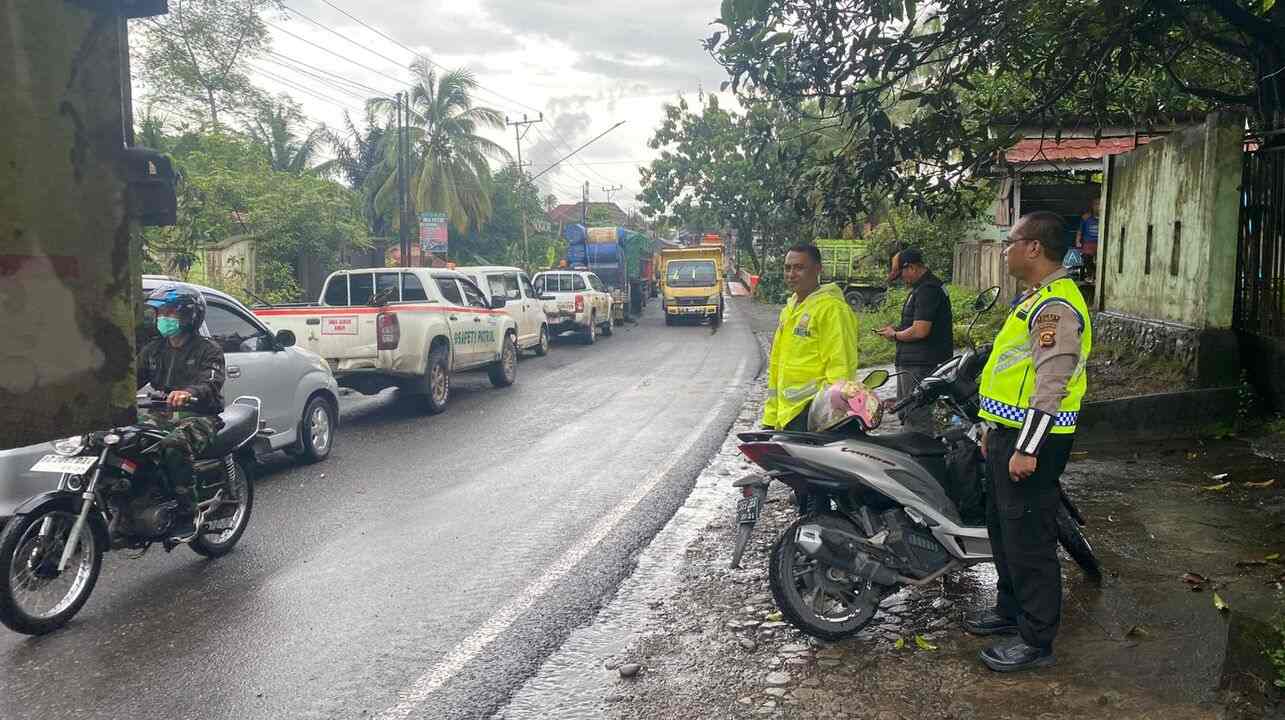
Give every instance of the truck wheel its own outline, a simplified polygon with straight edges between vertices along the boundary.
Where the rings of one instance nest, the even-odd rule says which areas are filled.
[[[428,389],[427,393],[418,397],[422,409],[429,414],[439,414],[445,411],[449,401],[450,391],[450,372],[446,345],[437,345],[430,351],[425,382]]]
[[[866,307],[866,301],[864,295],[857,291],[851,291],[845,294],[845,298],[851,308],[855,312],[862,312]]]
[[[675,323],[675,317],[667,313],[665,315],[665,324],[668,326],[673,326]]]
[[[596,341],[596,337],[598,325],[595,312],[591,317],[589,324],[583,332],[583,340],[585,345],[593,345]]]
[[[614,330],[612,321],[609,321],[603,324],[601,335],[607,337],[613,335]],[[623,324],[623,321],[620,323]]]
[[[488,367],[488,375],[494,387],[509,387],[516,381],[518,351],[515,336],[509,332],[505,337],[500,360]]]

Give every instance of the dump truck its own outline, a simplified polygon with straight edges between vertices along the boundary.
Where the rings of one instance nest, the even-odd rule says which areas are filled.
[[[660,251],[661,265],[660,277],[662,305],[667,325],[672,325],[681,319],[708,319],[721,324],[726,300],[723,291],[725,284],[723,248],[719,245],[703,245],[684,248],[667,248]]]
[[[646,235],[626,228],[613,226],[589,227],[576,224],[565,227],[564,238],[568,244],[566,257],[568,268],[590,270],[606,284],[612,297],[613,322],[622,324],[627,316],[640,314],[646,299],[643,283],[643,259],[650,248],[650,241]]]
[[[822,282],[834,282],[842,288],[847,301],[855,312],[880,305],[885,297],[888,287],[887,276],[889,269],[888,261],[877,253],[871,241],[860,239],[818,239],[814,242],[822,256]]]

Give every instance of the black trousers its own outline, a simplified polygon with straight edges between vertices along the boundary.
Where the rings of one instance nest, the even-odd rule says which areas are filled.
[[[987,443],[987,461],[989,480],[987,507],[987,526],[998,575],[997,611],[1017,622],[1022,639],[1029,645],[1051,649],[1059,626],[1062,600],[1061,573],[1057,550],[1057,515],[1060,498],[1058,482],[1070,456],[1075,435],[1050,435],[1039,453],[1036,472],[1017,483],[1011,479],[1008,468],[1018,437],[1018,430],[1003,428],[989,432]]]

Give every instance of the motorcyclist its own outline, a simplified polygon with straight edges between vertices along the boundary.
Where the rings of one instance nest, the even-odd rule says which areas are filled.
[[[222,389],[225,379],[224,352],[214,341],[199,335],[206,313],[206,301],[198,289],[183,284],[166,284],[150,293],[144,302],[156,313],[155,325],[160,337],[145,345],[140,354],[137,373],[137,387],[150,385],[154,391],[166,394],[168,408],[161,410],[142,410],[140,420],[167,431],[167,436],[147,452],[154,453],[165,471],[170,488],[190,512],[195,508],[192,468],[196,457],[209,447],[222,425],[219,414],[224,408]]]

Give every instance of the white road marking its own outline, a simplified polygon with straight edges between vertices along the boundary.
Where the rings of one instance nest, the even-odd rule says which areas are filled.
[[[740,396],[729,394],[709,411],[696,428],[659,469],[599,521],[550,566],[544,569],[539,579],[530,585],[462,642],[443,660],[423,674],[406,690],[399,694],[399,702],[378,715],[378,720],[405,720],[435,692],[461,671],[489,645],[505,632],[546,593],[555,586],[631,512],[692,448],[729,402],[740,402]],[[741,385],[748,360],[742,359],[729,388],[733,389]]]

